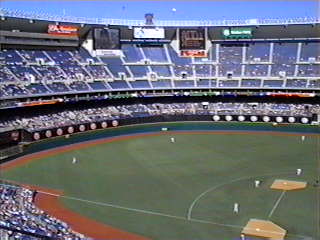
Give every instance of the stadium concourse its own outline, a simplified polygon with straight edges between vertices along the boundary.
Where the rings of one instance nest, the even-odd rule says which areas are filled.
[[[24,154],[24,144],[37,144],[38,140],[112,126],[174,121],[247,122],[260,122],[266,125],[282,123],[306,126],[320,122],[320,32],[319,19],[295,19],[282,21],[278,19],[228,21],[188,22],[153,21],[153,15],[149,15],[146,22],[100,20],[60,17],[50,17],[0,9],[0,161],[5,164]],[[90,239],[73,230],[70,224],[53,217],[36,206],[34,200],[37,193],[26,186],[3,182],[0,186],[0,238],[29,240],[46,239]],[[171,138],[171,145],[176,145],[175,138]]]

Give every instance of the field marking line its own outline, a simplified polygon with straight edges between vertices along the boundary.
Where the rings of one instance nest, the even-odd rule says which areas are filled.
[[[61,196],[56,196],[58,197],[72,200],[79,201],[96,205],[104,206],[119,209],[136,212],[145,214],[154,215],[158,216],[171,218],[185,221],[190,222],[200,223],[214,225],[224,227],[242,229],[244,228],[244,226],[231,224],[226,224],[209,221],[205,220],[197,219],[193,218],[189,220],[184,217],[173,215],[156,212],[148,210],[139,209],[126,207],[113,204],[100,202],[84,199],[69,196],[59,195]],[[307,236],[290,234],[292,236],[301,237],[305,237]],[[269,231],[263,231],[265,232],[276,233],[278,232]],[[41,192],[44,194],[49,194],[51,193]],[[52,194],[50,195],[54,195],[56,194]]]
[[[81,201],[87,203],[95,204],[96,205],[105,206],[113,208],[136,212],[146,214],[159,216],[171,218],[185,221],[190,222],[200,223],[213,225],[232,228],[242,229],[245,227],[243,226],[231,224],[226,224],[209,221],[205,220],[197,219],[193,218],[189,220],[184,217],[173,215],[156,212],[152,211],[133,208],[126,207],[112,204],[108,203],[98,202],[90,200],[83,199],[69,196],[65,196],[61,195],[59,197],[77,201]],[[291,234],[286,234],[292,236],[299,237],[303,237],[305,238],[307,236]],[[269,231],[266,231],[264,232],[276,233],[278,232]],[[42,193],[46,194],[45,192]]]
[[[58,194],[56,194],[43,191],[37,190],[35,191],[38,193],[40,193],[52,196],[58,197],[62,197],[64,195]]]
[[[84,199],[68,196],[61,195],[60,198],[63,198],[72,200],[79,201],[96,205],[105,206],[114,208],[119,209],[136,212],[146,214],[159,216],[171,218],[185,221],[203,223],[221,226],[227,227],[238,228],[242,229],[243,227],[244,226],[236,225],[219,223],[208,221],[197,219],[193,219],[189,220],[184,217],[180,216],[173,215],[147,210],[140,209],[127,207],[122,206],[108,203],[100,202]]]
[[[208,193],[217,189],[221,187],[238,181],[245,180],[253,178],[262,177],[272,176],[285,175],[292,173],[291,171],[289,172],[280,172],[276,174],[275,173],[262,175],[249,176],[238,178],[225,183],[219,184],[215,186],[208,189],[202,193],[197,197],[194,200],[191,204],[188,210],[187,215],[187,219],[190,220],[192,219],[192,212],[195,206],[200,199]]]
[[[79,201],[96,205],[104,206],[119,209],[136,212],[146,214],[159,216],[166,217],[174,219],[182,220],[187,222],[191,222],[207,224],[224,227],[242,229],[245,227],[243,226],[231,224],[226,224],[220,223],[204,220],[194,218],[188,219],[185,217],[167,214],[152,211],[140,209],[126,207],[113,204],[94,201],[80,198],[62,195],[47,192],[43,191],[36,191],[43,194],[45,194],[50,195],[59,198],[63,198],[72,200]],[[308,236],[292,234],[286,234],[289,236],[300,237],[305,238]],[[270,231],[270,233],[276,233],[271,231]],[[5,184],[0,184],[0,185],[4,185]],[[6,186],[10,186],[12,185],[8,185]],[[15,187],[17,186],[12,186]],[[269,231],[264,231],[267,232]]]
[[[274,212],[278,206],[280,202],[284,196],[286,192],[285,190],[284,190],[279,197],[276,202],[268,216],[269,220],[271,218]]]

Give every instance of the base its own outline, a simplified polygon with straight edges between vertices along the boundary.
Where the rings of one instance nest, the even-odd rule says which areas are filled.
[[[282,240],[284,239],[287,232],[287,231],[270,221],[254,219],[250,219],[246,226],[243,229],[241,233],[245,235],[250,236],[265,238],[271,240]]]
[[[270,188],[273,189],[286,191],[295,190],[303,189],[307,187],[307,182],[294,181],[288,180],[284,180],[278,179],[274,181]]]

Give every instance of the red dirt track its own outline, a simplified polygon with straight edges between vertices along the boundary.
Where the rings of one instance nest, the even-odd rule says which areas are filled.
[[[106,240],[150,240],[149,238],[130,233],[96,221],[88,218],[70,210],[63,206],[58,197],[64,194],[62,191],[48,189],[36,186],[32,186],[24,184],[19,184],[38,191],[36,196],[35,203],[39,208],[51,215],[69,224],[73,230],[93,239]],[[33,161],[39,160],[42,158],[55,155],[69,151],[76,150],[83,148],[90,147],[95,145],[107,143],[115,141],[133,139],[142,137],[176,134],[252,134],[253,132],[246,132],[216,131],[172,131],[166,132],[147,133],[114,137],[88,141],[65,146],[23,156],[11,161],[0,165],[2,170],[7,170],[27,164]],[[288,135],[299,136],[304,134],[268,132],[254,132],[260,134]],[[305,134],[309,136],[320,136],[317,134]]]
[[[130,233],[121,230],[98,222],[83,216],[64,207],[62,203],[59,201],[59,197],[56,195],[51,195],[44,193],[37,193],[35,201],[38,208],[45,210],[49,214],[63,221],[68,223],[74,231],[79,232],[91,238],[105,240],[105,239],[120,240],[149,240],[147,238]]]

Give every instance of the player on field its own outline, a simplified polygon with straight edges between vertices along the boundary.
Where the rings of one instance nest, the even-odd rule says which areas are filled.
[[[302,169],[297,169],[296,171],[296,175],[298,175],[298,176],[302,174]]]
[[[74,164],[78,163],[77,162],[77,161],[76,157],[73,157],[72,162]]]
[[[233,212],[237,214],[239,213],[239,204],[238,203],[234,203],[234,205]]]
[[[258,188],[260,185],[261,181],[260,180],[256,180],[254,181],[255,187],[256,188]]]

